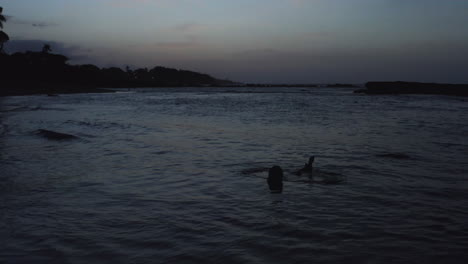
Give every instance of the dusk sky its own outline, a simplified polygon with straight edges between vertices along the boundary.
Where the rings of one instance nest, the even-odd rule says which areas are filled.
[[[11,40],[6,46],[8,53],[29,48],[40,49],[45,42],[51,44],[53,51],[67,55],[73,64],[92,63],[101,66],[111,66],[152,67],[158,65],[202,72],[218,77],[244,82],[283,83],[321,83],[340,82],[361,83],[372,80],[394,80],[468,83],[468,0],[234,0],[24,0],[0,0],[0,5],[8,19],[3,30],[10,35]]]

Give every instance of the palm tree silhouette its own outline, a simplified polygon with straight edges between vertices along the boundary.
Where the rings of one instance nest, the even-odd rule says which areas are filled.
[[[9,40],[9,36],[4,32],[0,30],[0,54],[4,53],[3,47],[5,42],[7,42]],[[6,17],[2,15],[3,9],[4,8],[0,7],[0,29],[3,29],[3,22],[6,22]]]
[[[44,44],[42,49],[42,53],[50,53],[52,50],[50,45],[48,44]]]
[[[0,7],[0,28],[3,28],[3,22],[6,22],[6,20],[5,16],[2,15],[3,9],[3,7]]]

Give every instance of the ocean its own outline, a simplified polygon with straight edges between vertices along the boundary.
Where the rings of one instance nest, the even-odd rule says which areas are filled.
[[[355,94],[348,88],[170,88],[123,90],[116,93],[8,97],[0,98],[0,263],[347,263],[468,263],[468,98],[436,95],[392,95],[370,96]],[[275,165],[281,166],[285,174],[283,194],[273,194],[268,190],[266,169]],[[336,175],[345,180],[330,184],[305,176],[296,176],[293,172],[304,166],[310,156],[315,156],[314,173],[320,178]],[[68,140],[51,140],[37,134],[39,128],[75,135],[79,138]]]

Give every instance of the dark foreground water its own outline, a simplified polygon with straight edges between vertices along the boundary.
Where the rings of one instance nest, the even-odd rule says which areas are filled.
[[[468,98],[440,96],[357,96],[347,89],[161,89],[148,92],[82,95],[9,97],[1,99],[0,128],[0,263],[468,263]],[[291,172],[301,167],[311,154],[316,156],[316,168],[325,173],[336,173],[346,178],[345,182],[331,185],[311,182],[307,177],[292,176]],[[244,170],[281,165],[287,177],[283,194],[269,194],[264,172],[242,174]],[[36,129],[47,129],[76,135],[80,139],[65,141],[52,141],[35,134]]]

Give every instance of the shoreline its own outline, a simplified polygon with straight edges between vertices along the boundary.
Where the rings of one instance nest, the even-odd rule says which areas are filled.
[[[396,81],[392,82],[367,82],[364,89],[355,90],[354,93],[362,93],[370,95],[381,95],[414,94],[441,95],[464,96],[468,96],[468,84],[454,84],[432,83],[408,82]]]
[[[151,88],[176,88],[191,87],[196,88],[200,87],[211,88],[223,87],[244,88],[273,88],[277,87],[294,88],[353,88],[350,86],[338,86],[334,84],[317,85],[305,84],[268,84],[270,85],[260,84],[234,85],[185,85],[143,86],[129,86],[121,87],[117,85],[115,87],[107,86],[98,86],[83,84],[57,83],[40,82],[22,81],[15,83],[9,82],[5,84],[4,88],[0,89],[0,97],[13,96],[42,95],[50,95],[50,96],[62,94],[94,93],[113,93],[117,91],[113,89],[120,89],[124,88],[126,89]],[[355,89],[358,86],[354,86]]]
[[[82,85],[61,83],[20,82],[16,84],[8,83],[4,84],[4,88],[0,89],[0,97],[13,96],[41,95],[49,95],[51,96],[61,94],[67,94],[90,93],[113,93],[114,91],[108,89],[86,85]]]

